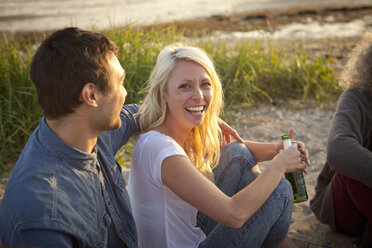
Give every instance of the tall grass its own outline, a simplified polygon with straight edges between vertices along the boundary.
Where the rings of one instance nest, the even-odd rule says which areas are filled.
[[[0,122],[0,172],[4,171],[6,162],[13,156],[19,154],[27,139],[37,124],[42,114],[37,102],[35,90],[28,76],[29,68],[32,56],[31,51],[31,45],[29,44],[16,41],[6,41],[0,44]]]
[[[336,85],[335,73],[330,66],[331,59],[317,58],[311,58],[305,48],[296,49],[290,52],[284,52],[278,47],[272,45],[270,41],[260,41],[256,42],[240,41],[235,43],[207,38],[200,39],[200,34],[186,38],[183,32],[171,27],[160,31],[131,31],[130,27],[123,29],[114,29],[104,32],[119,46],[119,60],[127,72],[126,85],[128,93],[126,103],[140,103],[144,96],[143,86],[148,78],[160,50],[166,45],[177,42],[201,47],[214,59],[217,70],[222,80],[227,110],[238,107],[250,106],[260,101],[270,101],[278,99],[315,99],[320,102],[324,102],[334,98],[340,92]],[[37,126],[42,114],[37,104],[35,90],[28,76],[29,66],[39,40],[35,44],[14,40],[6,41],[0,44],[0,173],[5,169],[5,165],[10,158],[16,158],[19,154],[32,131]]]
[[[156,61],[157,56],[161,49],[168,44],[182,41],[183,33],[182,31],[176,32],[175,28],[169,28],[159,31],[154,31],[154,30],[146,32],[137,31],[135,32],[131,31],[130,27],[122,30],[116,29],[111,30],[106,33],[116,44],[119,49],[119,54],[118,58],[122,65],[126,71],[126,87],[128,94],[126,102],[129,103],[138,103],[143,99],[144,95],[143,87],[148,78],[153,67]]]
[[[331,58],[326,59],[321,57],[314,58],[310,58],[306,49],[300,46],[293,51],[281,51],[279,47],[272,46],[270,41],[261,40],[254,42],[240,42],[227,48],[226,43],[222,43],[217,47],[210,43],[202,45],[214,59],[217,70],[221,76],[223,84],[225,97],[225,103],[228,108],[242,107],[252,105],[259,101],[266,101],[294,99],[314,99],[322,103],[332,100],[340,92],[336,82],[336,74],[330,65]]]

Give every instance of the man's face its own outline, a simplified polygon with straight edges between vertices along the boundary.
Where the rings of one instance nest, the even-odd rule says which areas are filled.
[[[103,95],[103,99],[99,104],[99,110],[96,118],[98,127],[101,131],[106,130],[110,130],[120,128],[121,126],[120,112],[122,107],[124,104],[127,92],[124,86],[125,72],[120,63],[115,55],[109,54],[107,58],[109,78],[108,87],[107,91]]]

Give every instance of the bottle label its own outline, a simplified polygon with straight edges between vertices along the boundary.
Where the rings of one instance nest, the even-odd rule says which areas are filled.
[[[308,198],[307,193],[306,187],[304,179],[302,172],[303,171],[298,170],[293,173],[297,189],[298,193],[298,198],[301,200],[306,200]]]

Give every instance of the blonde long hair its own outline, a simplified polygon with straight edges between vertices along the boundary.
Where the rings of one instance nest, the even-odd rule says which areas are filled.
[[[221,133],[217,121],[220,114],[223,108],[223,97],[222,86],[218,75],[215,70],[212,60],[204,51],[199,48],[188,46],[184,46],[178,44],[165,47],[159,54],[156,64],[147,83],[147,87],[148,93],[140,109],[140,115],[139,122],[142,133],[148,131],[160,125],[165,121],[166,113],[166,103],[163,96],[166,92],[169,77],[178,60],[187,60],[195,62],[202,66],[207,72],[212,79],[213,98],[207,111],[203,124],[192,129],[185,143],[184,147],[185,151],[194,165],[199,171],[213,181],[213,175],[210,170],[217,165],[220,155],[220,145]]]

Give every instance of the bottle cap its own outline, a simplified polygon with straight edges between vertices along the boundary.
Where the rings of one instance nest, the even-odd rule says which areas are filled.
[[[291,137],[287,134],[285,135],[283,135],[281,136],[282,140],[289,140],[290,138]]]

